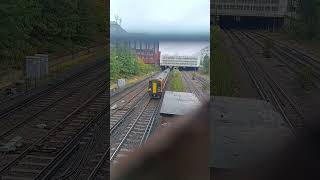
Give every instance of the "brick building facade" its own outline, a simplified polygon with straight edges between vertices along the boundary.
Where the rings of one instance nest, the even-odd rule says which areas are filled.
[[[113,22],[112,24],[111,22],[110,47],[123,46],[125,46],[129,48],[134,51],[136,55],[143,60],[145,64],[160,64],[160,56],[161,52],[159,50],[159,40],[155,39],[152,37],[146,34],[139,34],[129,33],[122,29],[121,26]]]

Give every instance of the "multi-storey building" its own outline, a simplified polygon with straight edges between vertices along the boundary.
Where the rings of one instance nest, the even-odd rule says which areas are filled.
[[[159,50],[159,40],[156,39],[146,34],[139,34],[129,33],[124,30],[118,23],[114,22],[112,22],[110,28],[110,46],[113,47],[120,46],[124,46],[129,48],[140,58],[147,64],[160,64],[160,56],[161,52]]]
[[[137,55],[138,56],[142,59],[143,59],[146,64],[160,64],[160,56],[159,45],[159,41],[154,39],[149,39],[146,37],[144,37],[148,35],[140,34],[136,34],[135,36],[131,36],[131,38],[128,38],[127,41],[127,46],[134,50]]]
[[[248,24],[252,24],[256,25],[260,27],[265,26],[270,27],[268,26],[278,27],[282,25],[285,17],[288,11],[288,0],[211,0],[211,19],[212,19],[211,23],[214,24],[217,22],[222,22],[222,25],[231,24],[235,24],[248,26]]]
[[[198,56],[187,56],[169,55],[162,55],[160,59],[160,66],[163,67],[176,67],[187,68],[191,68],[198,69],[198,68],[200,65],[200,57]]]

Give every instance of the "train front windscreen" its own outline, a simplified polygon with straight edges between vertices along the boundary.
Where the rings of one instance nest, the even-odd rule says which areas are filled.
[[[156,98],[160,96],[161,90],[161,85],[160,81],[154,80],[153,80],[149,82],[149,93],[151,97],[155,97]]]

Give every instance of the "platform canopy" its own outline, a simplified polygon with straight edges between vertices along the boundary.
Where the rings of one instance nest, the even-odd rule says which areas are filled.
[[[166,90],[164,97],[161,107],[160,112],[160,114],[175,115],[184,115],[189,113],[195,110],[201,106],[201,104],[197,97],[192,93],[181,92],[167,91]]]

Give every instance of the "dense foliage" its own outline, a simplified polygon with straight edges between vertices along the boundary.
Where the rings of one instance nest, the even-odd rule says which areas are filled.
[[[158,69],[156,66],[152,65],[146,64],[140,59],[129,49],[125,47],[119,47],[115,48],[111,48],[110,61],[110,76],[111,80],[115,80],[119,78],[129,78],[136,75],[141,75],[149,73],[152,71],[157,71]]]
[[[170,74],[170,85],[171,91],[182,92],[186,91],[185,90],[185,88],[182,81],[182,76],[180,71],[178,70],[172,70]]]
[[[293,32],[293,35],[302,38],[309,39],[313,39],[317,38],[320,39],[320,0],[300,0],[301,4],[299,8],[298,9],[298,19],[293,23],[293,27],[291,28],[291,32]]]
[[[208,73],[210,72],[210,57],[206,55],[203,60],[203,72],[207,74]]]
[[[104,0],[18,0],[15,1],[2,1],[0,4],[0,62],[1,67],[11,67],[20,68],[23,60],[26,55],[31,55],[34,53],[54,53],[57,51],[67,51],[71,52],[82,46],[86,46],[93,41],[99,39],[104,40],[103,35],[106,30]]]
[[[218,26],[215,26],[213,29],[211,42],[213,47],[213,51],[214,57],[210,64],[210,93],[211,95],[220,96],[233,96],[234,94],[233,79],[232,70],[232,66],[229,59],[228,54],[224,48],[224,43],[225,39],[224,34],[223,34]]]

